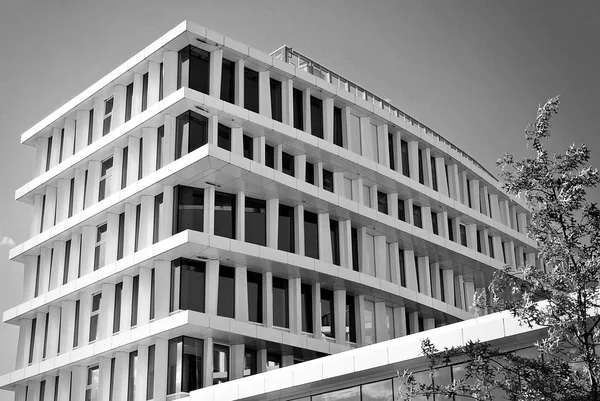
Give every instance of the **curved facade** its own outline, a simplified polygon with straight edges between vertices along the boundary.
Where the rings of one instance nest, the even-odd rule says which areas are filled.
[[[436,133],[359,86],[285,46],[269,55],[185,21],[22,135],[22,143],[36,148],[35,178],[17,191],[16,198],[33,206],[31,238],[13,249],[9,257],[24,264],[23,302],[4,313],[4,322],[20,326],[16,370],[0,378],[3,389],[14,389],[17,401],[132,401],[176,399],[204,387],[473,318],[470,303],[476,293],[484,292],[494,270],[504,264],[535,263],[535,244],[526,237],[527,210],[500,191],[498,182],[479,164]]]

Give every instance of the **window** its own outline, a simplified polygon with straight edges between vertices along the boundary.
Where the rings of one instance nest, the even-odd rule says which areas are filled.
[[[274,79],[270,79],[271,111],[272,119],[277,121],[282,122],[282,86],[281,82]]]
[[[132,111],[133,90],[133,82],[126,87],[126,95],[125,116],[125,122],[129,121],[131,119]]]
[[[98,323],[100,310],[101,296],[101,292],[92,296],[92,305],[90,318],[90,322],[89,341],[90,342],[96,341],[98,333]]]
[[[334,306],[333,291],[321,288],[321,316],[322,334],[327,337],[335,338],[335,325]]]
[[[176,139],[175,160],[195,150],[208,143],[208,119],[201,115],[192,111],[187,111],[176,118]]]
[[[111,128],[111,124],[113,109],[114,98],[112,97],[105,101],[104,108],[103,130],[103,136],[110,132]]]
[[[305,227],[304,231],[305,249],[305,256],[311,257],[319,260],[319,249],[318,226],[318,218],[317,214],[304,210],[304,221]]]
[[[314,172],[315,168],[314,164],[307,162],[306,163],[306,169],[305,167],[306,173],[306,182],[310,184],[315,185],[315,178],[314,180],[315,175]]]
[[[468,202],[467,203],[470,208],[472,208],[471,191],[470,179],[466,179],[467,193],[467,198]]]
[[[415,226],[421,228],[423,227],[422,222],[422,220],[421,207],[413,204],[413,221]]]
[[[46,313],[45,322],[44,335],[43,340],[42,355],[42,359],[43,361],[46,357],[47,345],[48,335],[49,319],[50,315],[49,313],[50,312]]]
[[[99,374],[99,366],[88,367],[86,388],[85,401],[94,401],[98,400],[98,396]]]
[[[102,201],[106,197],[111,194],[111,179],[113,167],[113,156],[103,161],[101,165],[101,175],[99,185],[99,192],[98,201]]]
[[[124,147],[126,148],[123,148],[122,161],[122,168],[121,185],[121,189],[125,188],[127,184],[127,180],[128,160],[128,147]]]
[[[75,180],[73,177],[70,181],[69,197],[68,216],[68,217],[72,217],[73,213],[74,199],[74,188]]]
[[[275,149],[274,147],[267,144],[265,144],[265,164],[266,166],[274,169],[275,167]]]
[[[303,93],[301,90],[294,88],[293,91],[293,112],[294,128],[301,130],[304,130],[304,120],[303,97]]]
[[[477,241],[477,252],[482,253],[483,253],[482,248],[481,237],[483,234],[483,232],[481,231],[477,231],[476,239]]]
[[[235,62],[222,58],[222,63],[221,86],[220,96],[221,100],[234,104],[235,100]]]
[[[171,272],[170,311],[183,310],[190,310],[204,313],[205,309],[205,263],[200,261],[195,261],[181,258],[173,261],[171,267]]]
[[[301,283],[301,310],[302,332],[313,333],[313,323],[312,304],[312,285]]]
[[[422,149],[418,149],[418,177],[419,183],[424,185],[425,184],[424,175],[424,165],[423,167],[424,162],[423,155],[423,151]]]
[[[78,347],[79,333],[79,327],[80,307],[80,300],[75,301],[75,311],[74,326],[73,347],[74,348]]]
[[[31,364],[33,361],[34,350],[35,342],[35,335],[37,322],[37,318],[32,319],[32,320],[30,336],[29,353],[28,359],[28,363]]]
[[[438,223],[437,218],[437,213],[436,213],[432,211],[431,214],[432,230],[435,235],[439,235]]]
[[[281,278],[273,277],[272,281],[273,295],[273,323],[275,326],[289,328],[289,301],[288,280]]]
[[[243,147],[244,157],[248,159],[253,160],[253,138],[244,134],[243,137]]]
[[[444,270],[440,269],[439,270],[439,277],[440,291],[441,295],[440,300],[443,302],[447,302],[445,293],[444,276]]]
[[[163,155],[164,151],[165,141],[164,125],[162,125],[158,128],[157,133],[157,149],[156,166],[156,170],[158,170],[163,167]]]
[[[466,229],[465,225],[461,224],[459,225],[460,233],[460,237],[461,243],[463,246],[467,246],[467,238]]]
[[[167,362],[168,366],[167,375],[167,395],[178,393],[192,391],[202,387],[202,382],[203,372],[202,368],[203,362],[203,340],[187,337],[179,337],[170,340],[168,350],[168,358]]]
[[[143,137],[139,139],[139,144],[138,163],[138,180],[142,178],[143,176],[143,154],[144,156],[143,149],[144,149],[143,144]]]
[[[453,223],[453,219],[449,218],[448,219],[447,221],[448,225],[448,230],[449,238],[451,241],[455,241],[454,236],[454,230]]]
[[[129,355],[128,383],[127,401],[134,401],[135,397],[137,377],[137,370],[138,354],[138,350],[132,351]]]
[[[267,353],[267,359],[266,370],[269,371],[275,370],[280,368],[281,366],[281,356],[279,355],[274,354],[270,353]]]
[[[246,348],[244,354],[244,364],[243,377],[245,377],[256,374],[258,369],[257,368],[257,358],[256,351],[250,350]]]
[[[339,107],[334,107],[333,124],[333,136],[334,144],[338,146],[343,147],[344,146],[343,141],[343,130],[342,113],[342,109],[338,108]]]
[[[351,227],[351,234],[352,256],[352,268],[353,270],[358,272],[360,267],[359,251],[358,238],[358,229],[354,227]]]
[[[235,268],[220,265],[219,270],[218,297],[217,308],[217,315],[225,317],[234,318],[235,312]]]
[[[295,253],[295,235],[294,212],[294,207],[281,204],[279,205],[278,228],[278,249],[286,252]]]
[[[141,204],[136,205],[136,213],[134,243],[134,251],[137,252],[139,248],[140,231],[141,219]]]
[[[372,207],[371,204],[371,187],[367,186],[368,185],[363,185],[363,204],[368,207]]]
[[[312,96],[310,98],[311,113],[310,111],[311,123],[311,135],[315,136],[322,139],[323,137],[323,104],[322,100]]]
[[[163,77],[164,71],[164,64],[162,61],[159,66],[159,100],[162,100],[163,98],[163,91],[164,81]]]
[[[210,53],[190,45],[179,51],[178,80],[178,88],[185,87],[207,94],[209,93],[209,84],[210,80],[209,76],[210,64]]]
[[[60,143],[59,154],[59,158],[58,162],[61,163],[63,160],[63,156],[64,138],[64,128],[62,128],[61,131]]]
[[[385,214],[388,214],[388,203],[387,194],[384,193],[380,191],[377,191],[378,205],[378,211]]]
[[[401,140],[401,150],[402,174],[407,177],[410,177],[410,168],[408,152],[408,144],[405,140]]]
[[[262,307],[263,303],[262,300],[263,296],[262,291],[262,274],[250,271],[247,271],[247,281],[248,303],[248,313],[249,321],[257,323],[263,323],[263,312]]]
[[[398,212],[398,219],[402,221],[406,222],[405,204],[404,200],[400,199],[398,199],[398,208],[397,206]]]
[[[334,193],[334,176],[333,172],[329,171],[330,170],[323,169],[323,189],[330,192]]]
[[[218,344],[214,344],[213,347],[213,385],[223,383],[229,381],[229,347],[222,345]]]
[[[396,170],[395,161],[394,140],[394,136],[392,133],[388,133],[388,151],[389,159],[390,169],[395,171]]]
[[[154,267],[151,271],[150,295],[150,305],[149,320],[153,320],[155,317],[155,301],[156,291],[155,274],[155,270]]]
[[[364,303],[364,310],[365,314],[364,319],[364,337],[365,345],[375,344],[375,329],[376,325],[375,320],[375,306],[374,302],[365,300]]]
[[[259,114],[259,73],[248,68],[244,68],[244,107],[249,110]]]
[[[189,229],[197,231],[203,231],[204,209],[204,190],[199,188],[181,186],[175,187],[175,198],[174,203],[176,208],[175,225],[176,223],[175,232],[177,233]]]
[[[145,73],[143,76],[142,81],[142,99],[141,110],[142,112],[146,110],[147,108],[148,89],[149,77],[149,73]]]
[[[65,244],[65,259],[63,273],[63,285],[67,283],[68,281],[68,275],[70,266],[70,262],[71,244],[72,244],[71,240],[67,240]]]
[[[45,394],[46,380],[44,380],[40,382],[39,400],[40,401],[44,401]]]
[[[330,219],[330,236],[332,252],[332,262],[336,265],[340,266],[340,243],[339,228],[339,224],[337,220]]]
[[[392,307],[386,306],[386,322],[387,326],[388,338],[391,339],[395,338],[395,326],[394,315],[394,311]]]
[[[44,228],[45,207],[46,201],[46,195],[43,195],[42,198],[41,216],[40,221],[40,227],[39,232],[42,232]],[[85,188],[87,184],[87,169],[86,171],[86,178],[84,184],[84,195],[83,197],[85,201]]]
[[[139,274],[133,277],[132,293],[131,314],[131,327],[137,326],[138,318],[138,314],[139,292]]]
[[[117,260],[119,260],[123,258],[124,247],[124,243],[125,221],[125,213],[121,213],[119,216],[119,223],[117,241]]]
[[[421,292],[421,284],[420,280],[419,269],[418,257],[415,253],[414,257],[414,261],[415,273],[417,284],[417,291],[420,292]]]
[[[432,179],[432,186],[433,190],[438,191],[438,186],[437,175],[435,158],[431,156],[430,160]]]
[[[488,243],[490,255],[489,255],[491,258],[495,258],[494,252],[494,248],[493,239],[491,236],[488,236]]]
[[[236,209],[236,195],[216,191],[215,198],[214,235],[222,236],[227,238],[236,239],[235,232],[236,221],[235,217]]]
[[[400,284],[402,287],[406,287],[406,272],[405,267],[404,250],[399,248],[399,257],[400,277]]]
[[[34,297],[37,297],[39,294],[40,275],[40,273],[41,275],[41,255],[37,255],[36,275],[34,293]]]
[[[151,345],[148,349],[148,356],[147,377],[146,400],[152,400],[154,397],[154,385],[155,363],[155,351],[156,345]]]
[[[218,124],[218,133],[217,146],[226,150],[231,151],[231,128],[222,124]]]
[[[94,261],[94,271],[105,265],[106,244],[107,236],[107,222],[97,227],[96,239]]]
[[[345,318],[346,325],[345,336],[345,340],[349,342],[356,343],[356,325],[355,306],[354,297],[350,296],[346,296],[346,320]]]
[[[120,331],[121,310],[122,300],[123,282],[121,282],[115,285],[114,313],[113,314],[113,333],[116,333]]]
[[[282,172],[293,177],[295,176],[294,160],[294,156],[285,152],[282,152]]]
[[[50,167],[52,143],[53,139],[51,135],[48,139],[47,145],[46,162],[46,166],[45,171],[48,171]]]
[[[153,243],[157,243],[160,239],[161,225],[161,217],[163,214],[163,204],[164,206],[163,197],[163,193],[161,193],[156,196],[154,201],[153,232]]]
[[[363,272],[372,276],[376,276],[376,271],[375,248],[375,236],[367,234],[363,237],[365,241],[363,245],[363,249],[366,254],[368,258],[366,265],[363,266]]]
[[[254,198],[246,197],[245,200],[245,238],[247,242],[259,245],[266,246],[266,201]]]

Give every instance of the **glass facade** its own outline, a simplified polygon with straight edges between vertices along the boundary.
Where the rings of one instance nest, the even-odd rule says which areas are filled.
[[[236,210],[236,195],[222,192],[215,192],[215,199],[214,224],[214,234],[219,236],[234,239],[236,238],[235,232],[236,216],[235,218]]]
[[[305,256],[311,257],[319,260],[319,243],[318,222],[318,218],[317,214],[304,210],[304,229],[305,251]]]
[[[170,340],[168,345],[167,374],[167,395],[182,393],[187,393],[202,387],[203,344],[202,340],[189,337],[179,337]]]
[[[257,323],[263,323],[263,295],[262,274],[250,271],[247,271],[247,281],[248,303],[248,315],[249,321]]]
[[[262,246],[266,246],[266,233],[267,229],[266,224],[266,201],[259,199],[249,197],[245,197],[245,241]]]
[[[304,118],[303,97],[303,93],[301,90],[294,88],[293,91],[293,118],[294,128],[301,130],[304,130]]]
[[[229,381],[229,348],[230,347],[218,344],[214,344],[213,349],[213,372],[212,376],[213,380],[213,385],[223,383]]]
[[[255,71],[248,68],[244,68],[244,107],[249,110],[259,114],[259,73]]]
[[[301,310],[302,332],[313,333],[313,314],[312,307],[313,303],[312,294],[312,285],[301,283]]]
[[[334,127],[333,125],[334,133],[333,131],[334,136],[333,140],[335,145],[342,147],[344,146],[343,133],[342,110],[342,109],[334,106],[334,114],[333,119]]]
[[[286,252],[295,253],[295,236],[294,213],[294,207],[281,204],[279,205],[278,228],[278,249]]]
[[[321,303],[321,325],[322,335],[326,337],[335,338],[335,327],[334,304],[333,291],[321,288],[321,295],[320,299]]]
[[[174,232],[177,233],[189,229],[197,231],[203,231],[204,213],[204,190],[200,188],[181,186],[177,186],[174,191],[175,197],[174,202],[175,208],[174,225],[175,223]]]
[[[311,96],[310,99],[310,103],[311,135],[315,136],[322,139],[323,137],[323,103],[321,99]]]
[[[192,111],[187,111],[180,115],[176,118],[175,159],[178,159],[208,143],[208,119],[201,115]]]
[[[210,67],[210,53],[190,45],[179,51],[178,80],[178,88],[185,87],[207,94],[209,93],[209,85],[210,79],[209,75]]]
[[[205,312],[205,263],[200,261],[196,261],[181,258],[173,261],[171,269],[171,290],[170,311],[183,310],[190,310],[200,312]]]
[[[222,61],[221,85],[221,89],[220,96],[221,100],[231,103],[235,103],[235,63],[224,58]]]
[[[282,122],[282,85],[280,81],[271,78],[270,83],[271,111],[272,119],[277,121]]]
[[[272,283],[273,297],[273,325],[280,327],[289,328],[289,299],[288,280],[281,278],[273,277]]]
[[[234,268],[221,265],[219,268],[218,295],[217,306],[217,315],[225,317],[234,318],[235,312],[235,270]]]

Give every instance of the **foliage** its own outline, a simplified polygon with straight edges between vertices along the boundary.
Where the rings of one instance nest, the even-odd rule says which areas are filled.
[[[562,154],[550,153],[544,146],[544,140],[550,137],[550,120],[559,111],[559,101],[556,96],[539,108],[536,121],[525,130],[525,138],[536,156],[517,161],[507,153],[496,162],[502,169],[503,187],[508,194],[523,199],[532,212],[527,234],[537,242],[539,265],[507,266],[496,272],[490,286],[491,300],[477,299],[476,306],[490,308],[495,311],[507,309],[524,324],[530,327],[537,325],[546,328],[543,338],[536,343],[538,357],[522,357],[512,352],[506,352],[482,342],[471,342],[463,346],[440,351],[427,339],[421,347],[430,362],[431,373],[434,368],[458,362],[466,363],[466,377],[447,386],[419,383],[406,371],[403,377],[401,392],[407,399],[420,395],[430,396],[436,394],[449,397],[459,395],[479,400],[497,399],[499,395],[510,400],[600,400],[600,360],[597,353],[600,337],[599,291],[600,275],[600,212],[596,203],[587,200],[587,192],[598,185],[600,178],[599,171],[588,166],[590,152],[585,145],[578,146],[572,145]]]

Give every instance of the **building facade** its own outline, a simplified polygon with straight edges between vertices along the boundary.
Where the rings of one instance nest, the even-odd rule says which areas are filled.
[[[474,160],[438,134],[370,92],[286,46],[268,55],[193,23],[183,22],[22,135],[22,144],[36,148],[35,177],[16,192],[16,199],[32,206],[31,238],[11,250],[10,259],[24,263],[23,302],[3,314],[3,322],[20,326],[15,370],[0,378],[1,388],[14,390],[16,401],[131,401],[175,399],[202,392],[227,382],[331,355],[395,339],[401,345],[410,335],[433,329],[452,331],[450,324],[474,318],[470,305],[475,295],[484,293],[494,270],[506,264],[535,263],[535,243],[526,236],[527,210],[500,190],[498,181]]]

